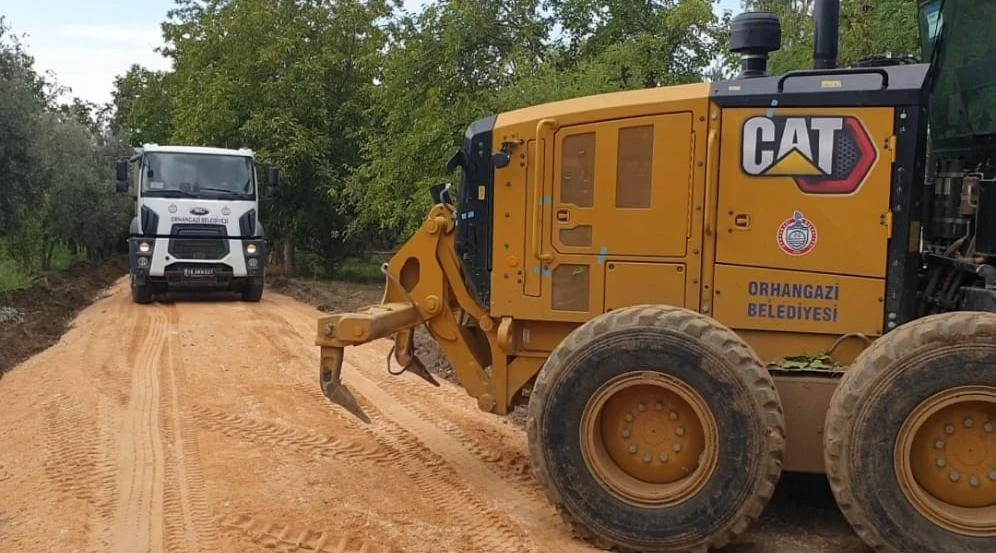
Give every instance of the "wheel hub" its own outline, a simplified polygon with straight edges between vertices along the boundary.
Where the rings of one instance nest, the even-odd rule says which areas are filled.
[[[627,373],[604,385],[593,397],[589,403],[582,421],[582,449],[586,463],[604,487],[625,501],[641,505],[658,506],[682,501],[699,490],[715,466],[717,453],[715,422],[701,397],[681,381],[658,373]]]
[[[953,531],[970,535],[991,535],[996,533],[996,425],[996,387],[969,387],[949,390],[936,395],[917,407],[901,429],[897,443],[897,472],[903,490],[921,513],[936,523]]]

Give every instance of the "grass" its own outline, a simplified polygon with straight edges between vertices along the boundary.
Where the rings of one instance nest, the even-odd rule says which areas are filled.
[[[0,258],[0,293],[25,288],[31,283],[31,275],[21,269],[20,265],[12,260],[4,258]]]
[[[345,259],[336,265],[332,275],[335,280],[360,283],[380,283],[384,281],[384,276],[380,269],[381,263],[376,260],[354,259]]]
[[[2,248],[0,248],[0,293],[28,287],[38,271],[32,272],[25,271],[17,262],[6,255]],[[54,249],[51,270],[56,271],[61,271],[68,268],[82,257],[72,255],[67,247],[59,245]],[[40,259],[35,263],[40,266]]]

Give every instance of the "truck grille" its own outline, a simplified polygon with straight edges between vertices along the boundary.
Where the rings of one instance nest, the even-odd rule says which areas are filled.
[[[229,244],[225,227],[221,225],[174,225],[172,235],[178,237],[170,239],[168,251],[174,257],[178,259],[207,260],[216,260],[224,258],[229,252]]]

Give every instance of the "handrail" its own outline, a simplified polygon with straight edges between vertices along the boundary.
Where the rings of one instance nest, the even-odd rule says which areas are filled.
[[[546,126],[555,128],[557,124],[555,119],[541,119],[536,125],[536,139],[537,147],[536,164],[534,176],[534,205],[532,237],[533,252],[537,259],[544,261],[549,260],[549,255],[542,253],[542,234],[541,230],[543,205],[542,196],[544,185],[546,152],[545,151],[545,139],[541,136]],[[541,145],[544,146],[541,152]]]
[[[872,73],[881,75],[883,79],[882,90],[887,89],[889,85],[889,77],[888,72],[883,69],[878,67],[872,68],[857,68],[835,69],[811,70],[804,70],[789,72],[779,78],[778,83],[778,92],[782,94],[785,81],[792,77],[822,76],[833,75],[872,74]]]

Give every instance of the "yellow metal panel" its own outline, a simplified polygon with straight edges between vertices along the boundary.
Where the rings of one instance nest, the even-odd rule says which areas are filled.
[[[634,118],[561,128],[557,134],[554,158],[552,239],[555,251],[564,253],[598,255],[683,256],[687,247],[687,223],[690,198],[693,143],[692,113],[686,112],[649,117]],[[620,145],[620,134],[644,127],[651,127],[649,166],[620,167]],[[618,208],[619,179],[645,179],[645,169],[650,169],[649,205],[645,207]],[[566,243],[561,231],[592,226],[592,241],[587,244]]]
[[[524,124],[531,125],[542,118],[555,118],[562,125],[567,125],[628,117],[644,116],[649,113],[659,113],[673,111],[673,104],[696,102],[700,104],[699,110],[704,110],[710,91],[710,83],[695,83],[684,85],[608,93],[564,100],[531,106],[499,114],[496,121],[496,129],[500,129]]]
[[[606,265],[605,292],[605,311],[640,304],[660,304],[678,306],[685,306],[685,266],[678,264],[613,262]]]
[[[839,335],[856,332],[872,335],[881,334],[885,280],[792,271],[718,265],[716,269],[714,307],[716,319],[734,329],[775,330]]]
[[[893,134],[893,108],[780,108],[776,109],[723,109],[719,193],[717,261],[721,263],[877,277],[884,277],[886,269],[891,171],[891,155],[885,150]]]
[[[517,321],[532,320],[582,322],[603,311],[605,264],[609,262],[660,262],[686,265],[685,295],[690,305],[697,305],[700,292],[703,206],[708,98],[709,87],[697,84],[684,87],[617,93],[538,106],[499,115],[494,130],[493,152],[510,143],[512,163],[495,170],[494,270],[492,274],[491,316],[512,317]],[[681,207],[677,226],[656,217],[645,224],[650,232],[653,227],[676,229],[680,243],[669,244],[679,253],[662,256],[660,246],[650,255],[629,255],[612,251],[599,242],[599,233],[613,227],[624,248],[636,239],[617,230],[642,230],[629,216],[625,208],[622,215],[615,209],[619,151],[604,152],[613,159],[605,181],[595,180],[594,197],[596,204],[606,194],[608,210],[591,223],[591,246],[571,248],[553,245],[562,229],[578,227],[558,224],[554,212],[554,174],[558,156],[554,150],[567,127],[591,126],[618,129],[649,120],[671,121],[670,117],[687,118],[689,125],[682,127],[681,134],[686,140],[681,168],[667,167],[666,171],[683,172],[683,183],[657,182],[666,170],[656,170],[657,158],[653,162],[656,171],[650,197],[656,198],[662,194],[657,187],[663,184]],[[554,273],[559,265],[588,265],[588,308],[586,312],[553,309],[552,282]],[[675,137],[654,131],[654,152],[669,160],[677,158],[668,152]],[[587,230],[566,233],[567,242],[587,244]],[[519,263],[512,271],[500,265],[506,259]],[[623,155],[624,164],[632,161]],[[636,171],[641,179],[644,169]]]

